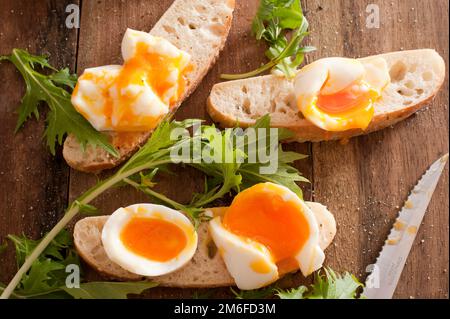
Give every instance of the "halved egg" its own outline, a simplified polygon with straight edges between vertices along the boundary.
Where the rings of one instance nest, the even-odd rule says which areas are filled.
[[[390,81],[389,73],[386,61],[380,57],[366,60],[362,62],[356,59],[340,58],[336,57],[318,60],[306,66],[299,71],[295,79],[294,87],[297,100],[298,108],[307,119],[317,126],[328,131],[342,131],[355,128],[366,129],[373,118],[374,110],[373,104],[380,98],[382,91]]]
[[[102,231],[102,243],[109,258],[123,268],[133,273],[145,276],[158,276],[172,272],[184,266],[193,256],[196,250],[198,238],[194,227],[187,217],[180,212],[161,205],[149,204],[136,204],[123,208],[119,208],[109,217]]]
[[[72,95],[72,102],[75,108],[99,131],[145,131],[150,130],[157,126],[162,117],[169,113],[170,109],[180,98],[185,91],[186,83],[186,74],[192,70],[189,54],[177,48],[168,41],[162,38],[153,36],[148,33],[127,29],[122,41],[122,53],[124,60],[123,66],[108,66],[86,70],[80,77]]]
[[[324,260],[324,254],[319,245],[319,227],[314,215],[307,205],[294,193],[286,187],[271,183],[261,183],[247,189],[237,195],[223,217],[215,217],[210,223],[209,227],[211,235],[231,275],[240,289],[255,289],[265,286],[278,279],[280,273],[284,273],[299,269],[306,276],[321,267]]]
[[[80,76],[72,94],[71,102],[79,113],[88,120],[95,129],[99,131],[104,130],[112,130],[113,128],[111,120],[113,111],[112,100],[108,90],[112,87],[121,71],[122,66],[118,65],[109,65],[98,67],[85,69],[82,75]]]

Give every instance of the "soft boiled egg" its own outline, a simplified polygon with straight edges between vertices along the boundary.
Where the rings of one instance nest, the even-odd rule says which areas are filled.
[[[367,59],[362,62],[356,59],[334,57],[318,60],[302,68],[296,76],[294,86],[298,108],[305,117],[315,125],[327,131],[341,131],[359,128],[365,130],[371,121],[374,113],[374,104],[380,97],[384,88],[389,84],[390,78],[386,61],[382,58],[378,57],[371,59]]]
[[[148,33],[127,29],[122,41],[122,54],[125,63],[121,66],[115,65],[86,69],[80,77],[72,95],[72,104],[98,131],[145,131],[153,129],[177,102],[185,91],[186,81],[186,75],[192,68],[189,54],[177,48],[167,40],[153,36]]]
[[[161,205],[149,204],[136,204],[127,207],[118,209],[109,217],[104,226],[101,237],[104,248],[109,258],[123,268],[133,273],[145,276],[158,276],[172,272],[182,267],[192,258],[196,250],[198,238],[194,227],[187,217],[180,212]]]
[[[307,205],[294,193],[286,187],[271,183],[261,183],[247,189],[237,195],[223,217],[219,216],[210,221],[209,229],[214,242],[237,286],[241,289],[256,289],[267,285],[279,279],[279,273],[284,273],[299,269],[305,276],[322,267],[325,256],[319,245],[319,227],[314,215]]]

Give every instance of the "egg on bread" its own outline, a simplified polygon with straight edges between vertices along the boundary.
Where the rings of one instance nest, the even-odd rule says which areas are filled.
[[[374,102],[381,97],[382,91],[390,82],[389,72],[386,61],[382,58],[376,57],[363,62],[356,59],[333,57],[318,60],[306,66],[299,71],[295,79],[294,87],[298,108],[305,118],[317,126],[328,131],[343,131],[358,128],[365,130],[371,121],[374,114]]]
[[[133,131],[147,131],[156,127],[162,117],[169,113],[171,106],[175,104],[185,90],[186,82],[186,74],[192,70],[191,58],[189,54],[179,49],[164,38],[153,36],[145,32],[127,29],[122,41],[122,54],[124,61],[123,66],[113,65],[86,69],[79,79],[72,95],[72,104],[97,130],[122,132]]]
[[[325,256],[319,245],[319,228],[318,223],[309,207],[294,193],[286,187],[271,183],[261,183],[246,189],[237,195],[223,217],[216,217],[209,223],[209,230],[215,244],[238,288],[247,290],[260,288],[278,280],[280,271],[283,273],[300,269],[303,275],[307,276],[322,266]]]
[[[135,204],[124,208],[117,209],[108,219],[103,228],[101,238],[103,246],[108,257],[114,262],[132,273],[144,276],[157,276],[170,273],[184,266],[193,256],[197,248],[198,237],[195,228],[186,216],[180,212],[161,205],[149,204]]]

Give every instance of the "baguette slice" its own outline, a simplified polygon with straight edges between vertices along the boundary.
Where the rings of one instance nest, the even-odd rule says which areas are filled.
[[[150,32],[151,35],[163,37],[179,48],[189,53],[195,66],[194,71],[188,74],[186,90],[176,105],[171,108],[173,113],[180,105],[195,89],[214,63],[224,45],[230,29],[235,2],[234,0],[176,0],[159,20]],[[88,172],[96,172],[117,166],[131,156],[140,146],[144,144],[152,132],[124,132],[122,133],[109,133],[112,145],[120,152],[120,158],[115,158],[101,148],[88,146],[84,153],[77,139],[72,134],[67,137],[64,144],[63,155],[68,165],[77,170]]]
[[[172,273],[156,277],[148,277],[163,286],[168,287],[191,288],[207,288],[229,286],[234,285],[234,281],[228,271],[209,234],[208,230],[207,223],[202,223],[198,229],[198,245],[197,250],[191,261],[182,268]],[[97,217],[87,217],[77,222],[74,228],[74,244],[79,254],[86,262],[100,273],[110,278],[121,280],[140,280],[145,278],[127,271],[111,261],[106,254],[102,244],[101,237],[102,228],[108,217],[109,216],[99,216]],[[314,213],[319,224],[320,230],[320,236],[319,243],[321,248],[324,249],[330,245],[336,233],[336,224],[333,215],[322,205],[318,203],[308,202],[307,203]],[[214,216],[223,215],[225,208],[221,207],[211,209]]]
[[[366,130],[355,129],[339,132],[332,132],[326,131],[316,126],[304,118],[298,110],[293,89],[293,82],[281,77],[270,75],[220,83],[213,86],[212,90],[207,103],[207,109],[212,119],[225,127],[233,127],[237,125],[244,127],[254,124],[256,119],[268,113],[271,115],[271,123],[272,127],[287,128],[295,132],[295,140],[299,142],[317,142],[327,140],[345,139],[379,130],[395,124],[411,115],[420,109],[435,96],[444,81],[445,75],[445,63],[441,56],[435,51],[431,49],[423,49],[419,50],[402,51],[383,54],[375,56],[385,58],[390,72],[391,82],[384,90],[381,98],[374,104],[375,112],[372,121]],[[369,59],[373,57],[367,57],[359,60]]]

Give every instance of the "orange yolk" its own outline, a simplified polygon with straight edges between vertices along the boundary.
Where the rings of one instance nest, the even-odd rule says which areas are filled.
[[[168,79],[172,70],[180,69],[182,58],[171,58],[154,53],[149,53],[147,45],[143,43],[138,43],[134,57],[127,61],[124,65],[116,81],[119,92],[130,85],[143,85],[144,81],[153,89],[157,96],[161,98],[173,87],[173,83],[169,82]],[[159,121],[161,117],[138,117],[130,110],[130,106],[138,98],[124,94],[119,94],[119,112],[115,114],[118,117],[120,125],[125,129],[142,130],[155,127]],[[188,65],[181,73],[177,80],[178,90],[170,99],[168,107],[172,108],[176,102],[184,92],[186,84],[185,74],[193,69]],[[132,125],[139,122],[140,126]]]
[[[368,85],[364,84],[356,84],[349,87],[341,91],[334,94],[328,95],[318,95],[316,104],[318,108],[325,112],[329,114],[340,114],[344,113],[360,108],[365,108],[375,100],[380,95],[375,90],[371,89]]]
[[[298,206],[291,201],[285,201],[277,188],[272,191],[268,191],[266,184],[260,184],[244,191],[237,195],[223,217],[223,224],[227,229],[235,234],[255,241],[265,246],[270,252],[275,263],[285,263],[286,261],[293,260],[308,239],[310,234],[310,230],[306,219]],[[254,269],[264,273],[266,270],[259,264],[254,264]]]
[[[162,97],[174,84],[166,80],[170,77],[171,70],[180,69],[182,57],[172,58],[160,55],[156,53],[149,53],[147,45],[144,43],[138,43],[136,49],[135,55],[123,65],[123,68],[117,80],[118,87],[119,89],[124,88],[131,84],[142,85],[143,80],[148,83],[159,97]],[[193,69],[189,64],[181,73],[177,80],[178,90],[176,94],[171,98],[170,103],[171,106],[177,101],[179,97],[184,91],[186,84],[185,74]],[[127,102],[125,95],[125,100],[122,102]]]
[[[131,106],[136,101],[139,96],[134,96],[121,92],[130,85],[137,85],[142,86],[145,81],[152,89],[158,97],[162,99],[164,95],[175,85],[168,81],[172,70],[181,68],[182,57],[172,58],[154,53],[149,53],[147,44],[138,42],[135,55],[124,64],[122,69],[116,79],[110,83],[108,87],[102,92],[105,102],[102,110],[95,115],[104,115],[106,118],[106,125],[111,126],[112,118],[114,110],[119,124],[115,126],[115,131],[143,131],[155,128],[162,116],[155,117],[149,116],[141,116],[134,114]],[[186,87],[186,74],[194,70],[191,63],[180,72],[176,81],[177,87],[177,91],[171,97],[169,101],[169,108],[171,109],[179,99],[184,92]],[[119,107],[113,110],[113,100],[109,94],[109,90],[113,85],[117,85],[118,95],[118,103]],[[95,84],[105,80],[103,77],[88,73],[83,75],[80,79],[93,81]],[[78,83],[74,90],[73,95],[78,94]],[[85,118],[89,118],[84,112],[80,112]],[[94,100],[89,103],[94,105]]]
[[[125,226],[121,233],[121,240],[126,247],[131,251],[150,260],[161,262],[165,262],[178,256],[182,250],[186,247],[187,239],[181,228],[174,224],[165,220],[156,218],[133,217]]]

